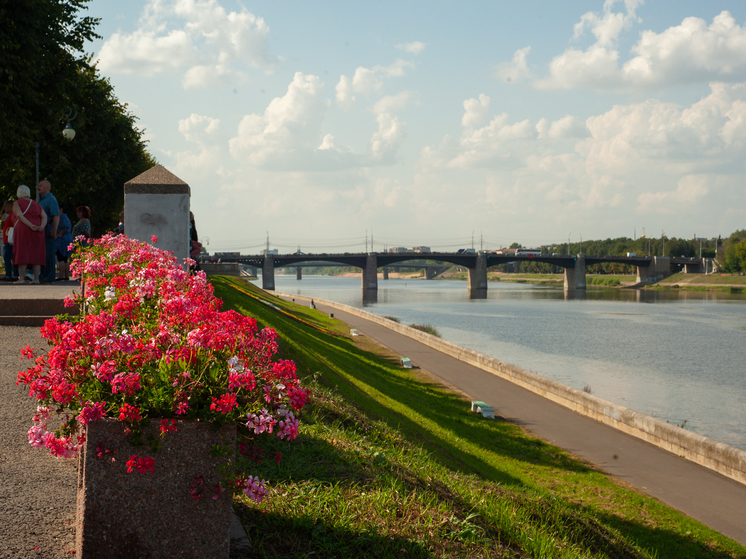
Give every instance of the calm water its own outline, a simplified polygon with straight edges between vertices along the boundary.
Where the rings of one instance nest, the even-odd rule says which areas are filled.
[[[746,296],[709,292],[644,292],[631,290],[589,289],[584,299],[566,299],[562,288],[524,284],[490,283],[487,300],[468,300],[466,282],[453,281],[391,280],[379,281],[378,303],[364,307],[377,315],[398,317],[403,324],[424,323],[435,326],[445,339],[580,389],[589,384],[594,395],[678,425],[686,421],[686,428],[746,451]],[[306,276],[299,282],[294,276],[276,276],[276,290],[331,300],[361,308],[360,279]]]

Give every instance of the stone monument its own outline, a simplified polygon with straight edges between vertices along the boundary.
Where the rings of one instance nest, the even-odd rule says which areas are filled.
[[[153,235],[158,236],[156,247],[173,253],[180,262],[189,256],[190,248],[189,220],[190,208],[190,186],[159,164],[124,184],[125,214],[124,229],[126,236],[143,242],[152,243],[151,239]]]

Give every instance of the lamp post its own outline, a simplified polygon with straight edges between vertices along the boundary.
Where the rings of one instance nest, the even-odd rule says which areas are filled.
[[[62,132],[63,137],[69,141],[72,141],[76,135],[76,131],[72,127],[71,123],[77,116],[77,111],[71,118],[72,110],[68,108],[67,118],[68,122]],[[39,142],[36,142],[35,147],[36,175],[36,201],[39,201],[38,185],[40,181],[39,164],[40,146]]]

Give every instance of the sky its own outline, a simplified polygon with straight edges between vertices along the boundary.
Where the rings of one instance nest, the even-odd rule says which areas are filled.
[[[495,249],[517,242],[529,247],[580,240],[664,235],[682,238],[725,236],[746,225],[746,4],[741,0],[652,0],[397,1],[345,2],[198,0],[91,0],[85,14],[101,19],[98,39],[86,48],[134,116],[158,162],[190,185],[198,232],[207,250],[254,254],[267,246],[286,252],[352,252],[424,245],[441,251],[467,247]]]

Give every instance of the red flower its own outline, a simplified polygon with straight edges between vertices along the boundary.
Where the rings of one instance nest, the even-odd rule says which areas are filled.
[[[128,421],[133,422],[140,421],[142,418],[140,414],[140,408],[126,403],[121,406],[120,410],[119,421]]]
[[[235,393],[227,393],[219,398],[213,398],[212,403],[210,407],[211,410],[217,410],[225,414],[229,413],[234,408],[238,405]]]
[[[132,455],[126,463],[127,467],[127,473],[132,473],[135,468],[140,474],[144,474],[149,472],[152,473],[154,472],[154,459],[150,457],[139,457],[136,455]]]

